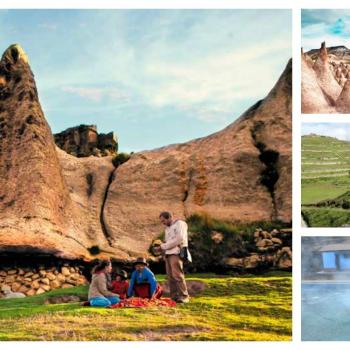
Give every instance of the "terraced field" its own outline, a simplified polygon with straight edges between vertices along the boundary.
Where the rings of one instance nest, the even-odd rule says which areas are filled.
[[[308,226],[319,227],[327,227],[350,226],[350,211],[347,202],[348,196],[350,204],[350,193],[346,193],[350,190],[350,142],[339,140],[335,138],[311,134],[312,135],[302,136],[302,215],[304,220]]]

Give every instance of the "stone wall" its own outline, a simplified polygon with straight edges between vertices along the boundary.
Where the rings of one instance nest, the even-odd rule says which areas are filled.
[[[249,270],[261,268],[275,268],[284,270],[288,270],[292,268],[292,231],[289,229],[285,229],[279,230],[275,229],[270,232],[259,229],[254,233],[254,245],[253,249],[250,249],[250,254],[242,258],[230,257],[224,260],[226,266],[231,268]]]
[[[113,132],[106,134],[98,134],[96,125],[80,125],[80,126],[69,128],[60,133],[54,134],[54,137],[56,145],[68,153],[78,157],[99,156],[97,157],[115,155],[118,150],[118,142]]]
[[[55,289],[64,288],[69,288],[80,285],[84,285],[88,283],[82,272],[82,268],[66,264],[61,267],[52,267],[46,268],[42,266],[37,268],[4,268],[0,269],[0,291],[3,291],[5,286],[11,287],[12,292],[21,292],[28,296],[38,295]]]

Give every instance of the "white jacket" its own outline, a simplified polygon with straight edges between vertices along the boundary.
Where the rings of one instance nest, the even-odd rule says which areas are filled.
[[[186,222],[182,220],[177,220],[172,223],[172,225],[165,228],[165,243],[161,244],[161,249],[164,250],[166,255],[175,254],[180,254],[180,247],[188,247],[188,226]]]

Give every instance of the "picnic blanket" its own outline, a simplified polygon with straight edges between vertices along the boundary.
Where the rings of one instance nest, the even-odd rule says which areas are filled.
[[[131,297],[131,298],[123,300],[117,304],[111,306],[110,308],[139,308],[158,307],[174,307],[176,306],[176,302],[169,298],[151,299],[147,299],[135,297]]]

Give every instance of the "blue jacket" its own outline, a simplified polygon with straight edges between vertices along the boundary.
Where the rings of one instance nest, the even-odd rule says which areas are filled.
[[[135,283],[138,284],[145,283],[149,283],[150,285],[150,294],[153,295],[156,289],[157,285],[157,281],[153,273],[149,268],[146,267],[141,271],[134,270],[131,276],[128,292],[129,297],[133,295],[133,291]]]

